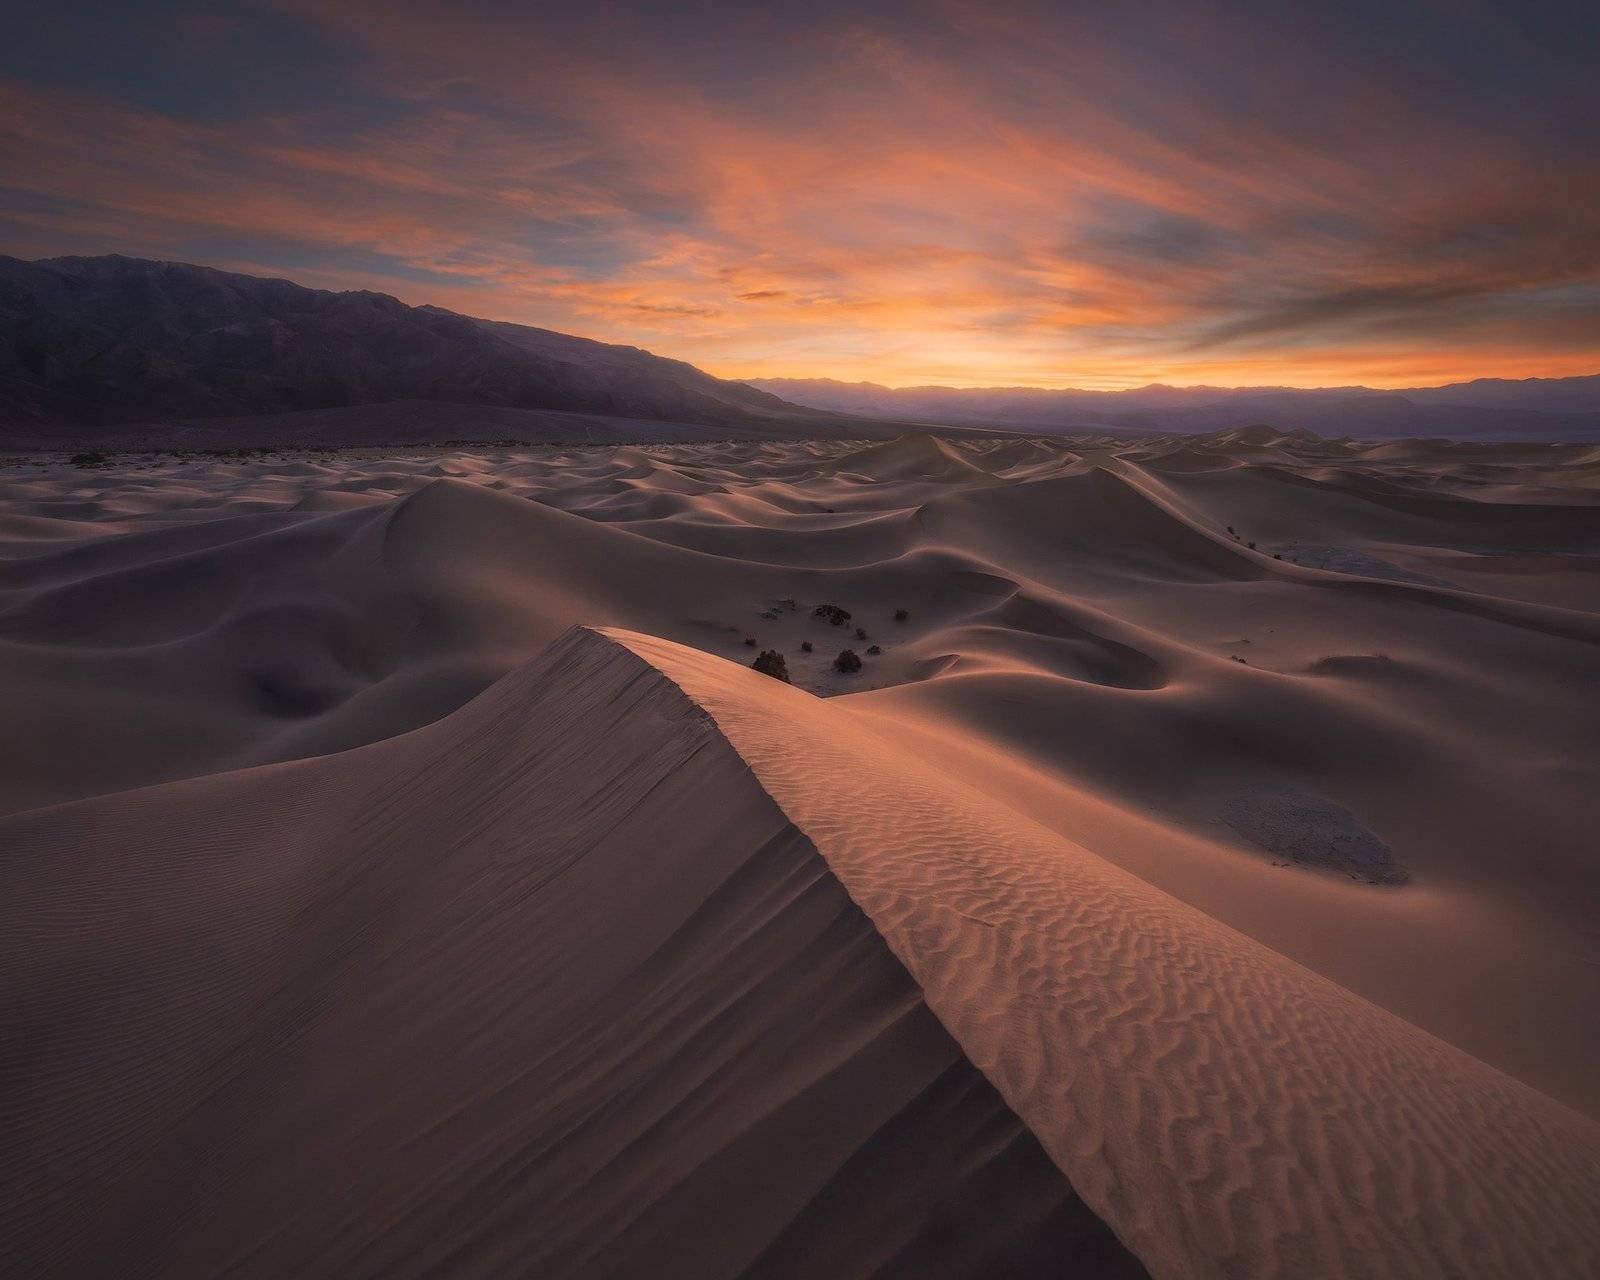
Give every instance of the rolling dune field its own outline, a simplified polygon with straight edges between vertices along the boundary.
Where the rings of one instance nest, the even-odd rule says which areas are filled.
[[[1600,1260],[1600,447],[1323,441],[1256,427],[1211,437],[842,441],[116,456],[96,467],[23,456],[0,469],[0,903],[0,1272],[8,1276],[1203,1277],[1592,1277]]]

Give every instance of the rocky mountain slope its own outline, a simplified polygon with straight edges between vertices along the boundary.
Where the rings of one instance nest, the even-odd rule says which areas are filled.
[[[590,413],[617,417],[710,423],[742,423],[803,413],[770,394],[712,377],[689,365],[642,351],[512,324],[482,321],[434,307],[413,307],[378,292],[333,292],[192,265],[108,256],[30,261],[0,257],[0,430],[25,431],[43,426],[101,428],[120,424],[287,413],[409,401]]]

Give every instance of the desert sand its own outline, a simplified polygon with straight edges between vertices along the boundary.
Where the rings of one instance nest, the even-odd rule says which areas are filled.
[[[98,468],[20,457],[0,470],[0,690],[12,729],[0,747],[0,1269],[9,1275],[1074,1276],[1589,1276],[1600,1272],[1600,861],[1600,451],[1591,446],[1331,442],[1257,429],[1198,439],[829,442],[116,457]],[[781,654],[792,684],[750,669],[766,651]]]

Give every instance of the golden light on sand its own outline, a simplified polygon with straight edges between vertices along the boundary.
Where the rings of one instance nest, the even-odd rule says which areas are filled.
[[[872,0],[514,3],[503,0],[52,0],[9,7],[0,41],[0,1276],[70,1280],[1596,1280],[1600,1271],[1600,17],[1595,2]]]
[[[0,1163],[0,1252],[14,1272],[335,1275],[447,1256],[452,1274],[499,1274],[508,1255],[542,1276],[677,1275],[858,1275],[862,1261],[955,1280],[1052,1276],[1304,1279],[1309,1248],[1323,1274],[1581,1276],[1600,1259],[1593,1205],[1600,1157],[1590,897],[1600,720],[1572,712],[1597,683],[1593,446],[1330,442],[1254,428],[1195,438],[785,440],[619,445],[628,422],[588,416],[610,444],[14,461],[0,486],[0,541],[10,584],[0,696],[39,731],[0,738],[0,1006],[34,1032],[6,1041],[15,1123]],[[152,1193],[150,1170],[189,1171],[181,1191]]]

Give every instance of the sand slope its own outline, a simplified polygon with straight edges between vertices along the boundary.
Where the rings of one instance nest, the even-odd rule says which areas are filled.
[[[0,470],[0,697],[25,732],[0,737],[0,813],[376,742],[439,719],[536,654],[571,624],[624,626],[743,662],[776,647],[801,688],[858,702],[882,725],[1055,831],[1551,1094],[1600,1116],[1600,949],[1593,927],[1600,891],[1592,850],[1600,799],[1600,463],[1589,448],[1326,442],[1258,430],[1207,440],[831,443],[123,459],[103,469],[32,463]],[[1382,850],[1407,881],[1397,893],[1358,856],[1339,881],[1340,849]],[[864,671],[844,677],[831,664],[845,646],[863,654]],[[824,601],[853,614],[845,628],[813,618]],[[1284,853],[1285,825],[1322,843]]]
[[[670,1246],[686,1274],[1005,1273],[995,1249],[1123,1267],[1061,1176],[1160,1275],[1584,1274],[1592,1262],[1593,1119],[1600,1116],[1600,867],[1600,461],[1589,448],[1328,442],[1254,429],[1221,439],[838,443],[120,458],[102,468],[12,459],[0,476],[0,769],[0,1030],[9,1240],[26,1267],[184,1274],[389,1270],[619,1274]],[[713,711],[719,733],[639,657],[574,626],[610,628]],[[794,689],[747,672],[765,649],[784,655]]]
[[[930,1014],[904,969],[701,712],[628,650],[579,631],[451,717],[414,735],[324,760],[221,775],[15,817],[0,827],[0,1004],[3,1008],[0,1269],[7,1275],[1057,1276],[1141,1274]]]
[[[707,709],[786,812],[808,834],[923,988],[932,1009],[1038,1136],[1086,1199],[1159,1276],[1582,1276],[1600,1269],[1600,1126],[1256,944],[999,805],[853,721],[850,710],[653,637],[617,634]]]

